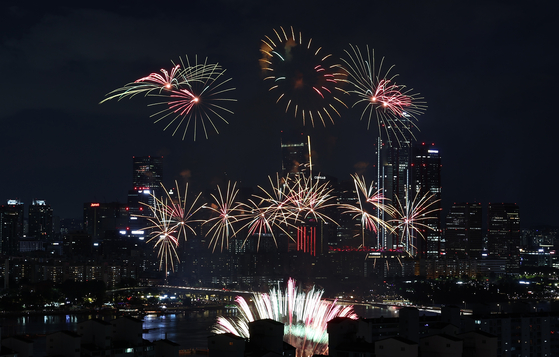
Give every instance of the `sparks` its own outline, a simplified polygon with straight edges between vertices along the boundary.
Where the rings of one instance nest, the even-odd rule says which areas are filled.
[[[318,354],[328,354],[328,345],[327,322],[337,317],[346,317],[352,319],[358,319],[351,305],[343,306],[337,304],[337,300],[330,302],[322,299],[323,291],[314,287],[306,293],[296,286],[296,280],[289,278],[285,291],[273,287],[268,294],[254,293],[251,300],[253,307],[249,306],[248,302],[242,297],[238,296],[235,301],[239,309],[239,316],[232,318],[218,317],[217,321],[212,330],[215,334],[230,333],[246,338],[250,338],[248,323],[254,321],[262,319],[272,319],[284,324],[284,341],[296,347],[296,357],[303,357],[312,356]]]

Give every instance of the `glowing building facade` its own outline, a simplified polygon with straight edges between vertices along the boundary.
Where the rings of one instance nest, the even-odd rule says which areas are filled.
[[[482,211],[482,205],[479,203],[454,203],[451,207],[446,217],[446,226],[445,233],[446,251],[448,256],[460,258],[481,258],[483,247],[483,239],[482,222],[483,218]]]
[[[507,272],[513,272],[518,269],[520,262],[520,229],[519,208],[517,204],[513,203],[489,203],[487,214],[487,246],[489,256],[507,260]]]
[[[292,177],[303,174],[307,176],[312,175],[312,161],[310,141],[310,136],[305,135],[302,133],[293,133],[289,134],[282,131],[281,140],[282,170],[282,177]]]
[[[19,241],[24,233],[23,229],[24,225],[24,203],[18,200],[12,200],[8,200],[6,205],[0,206],[0,231],[1,253],[5,255],[16,255],[19,251]]]
[[[442,165],[439,150],[435,148],[434,144],[429,144],[421,143],[413,147],[411,169],[411,191],[414,197],[420,198],[426,195],[432,195],[431,201],[437,201],[430,206],[430,210],[435,210],[429,215],[434,218],[425,222],[430,228],[425,230],[422,237],[415,237],[417,252],[421,258],[434,258],[445,255],[445,243],[442,235],[441,218],[441,195],[442,191],[441,178],[441,173]]]
[[[128,193],[128,198],[127,207],[130,218],[129,226],[130,230],[136,232],[147,226],[147,220],[137,216],[146,215],[152,215],[147,206],[154,206],[154,197],[160,197],[164,193],[161,185],[163,172],[163,156],[134,156],[132,164],[133,172],[132,188]]]
[[[53,211],[50,205],[46,204],[45,200],[33,200],[32,204],[28,207],[28,236],[33,237],[40,239],[44,239],[51,240],[53,237]]]

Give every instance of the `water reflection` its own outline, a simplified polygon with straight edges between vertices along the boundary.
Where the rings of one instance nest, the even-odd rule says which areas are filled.
[[[150,341],[158,340],[166,338],[181,345],[181,348],[207,348],[207,338],[211,333],[211,328],[219,315],[228,317],[237,315],[237,309],[221,309],[219,310],[205,310],[174,313],[164,315],[150,314],[143,316],[133,316],[143,320],[143,338]],[[102,319],[108,322],[118,317],[113,315],[85,315],[33,315],[17,317],[8,317],[0,318],[0,326],[2,326],[2,337],[17,335],[27,335],[34,340],[34,355],[40,357],[46,355],[46,335],[57,331],[66,330],[76,331],[78,323],[94,318]],[[354,306],[355,310],[358,315],[365,318],[383,317],[398,317],[398,310],[383,307],[367,306]]]

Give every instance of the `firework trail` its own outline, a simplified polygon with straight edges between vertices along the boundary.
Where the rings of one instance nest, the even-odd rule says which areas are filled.
[[[174,64],[170,72],[162,68],[160,73],[152,73],[107,94],[107,96],[101,103],[117,98],[119,100],[127,97],[131,98],[138,94],[143,94],[147,97],[161,99],[156,102],[148,104],[148,106],[163,106],[165,108],[149,116],[155,118],[155,123],[162,121],[168,121],[163,130],[173,128],[172,136],[182,131],[182,139],[184,140],[189,129],[192,128],[194,141],[196,140],[197,132],[201,129],[206,139],[208,138],[208,129],[212,127],[215,132],[219,132],[213,120],[218,119],[228,124],[224,117],[226,113],[232,114],[234,113],[223,105],[228,102],[233,102],[237,100],[228,97],[229,93],[236,88],[229,87],[230,78],[226,78],[224,69],[218,64],[211,64],[207,62],[207,58],[200,64],[196,55],[194,62],[191,64],[188,58],[184,61],[180,58],[181,64]]]
[[[374,57],[374,50],[370,51],[368,45],[363,53],[357,46],[350,45],[351,51],[344,50],[349,59],[341,58],[349,75],[347,81],[354,87],[347,92],[357,95],[358,99],[351,107],[365,104],[360,120],[367,119],[369,128],[375,114],[380,137],[384,131],[389,140],[392,136],[400,144],[400,139],[407,140],[408,136],[414,137],[413,130],[417,128],[414,120],[426,110],[426,104],[418,94],[413,93],[413,89],[408,89],[403,85],[396,83],[397,74],[389,75],[394,66],[389,67],[387,71],[383,72],[384,57],[377,68]]]
[[[153,215],[149,216],[139,215],[138,217],[146,218],[152,225],[142,229],[150,232],[151,238],[146,241],[146,243],[156,240],[154,249],[159,249],[158,254],[160,261],[160,271],[164,264],[167,273],[169,264],[174,272],[174,259],[179,260],[176,249],[178,247],[181,236],[186,242],[188,233],[196,234],[193,224],[200,221],[193,219],[194,214],[200,210],[201,206],[195,206],[201,194],[197,195],[190,205],[187,197],[188,191],[188,183],[184,191],[184,195],[182,197],[176,181],[176,193],[173,189],[167,190],[163,185],[161,185],[165,192],[165,196],[158,198],[152,193],[151,195],[154,201],[153,205],[145,204],[150,210]]]
[[[215,202],[205,207],[217,215],[203,223],[212,225],[211,226],[206,235],[212,235],[209,245],[212,247],[213,253],[219,243],[221,250],[229,248],[229,238],[234,237],[237,233],[233,226],[235,222],[239,221],[237,214],[242,212],[242,204],[236,201],[236,197],[239,191],[236,187],[236,183],[229,182],[225,194],[222,193],[221,188],[217,185],[218,195],[210,194]]]
[[[174,271],[175,261],[180,261],[176,251],[179,241],[177,235],[176,223],[174,222],[166,208],[166,202],[158,199],[156,199],[154,205],[149,207],[153,215],[154,216],[141,216],[148,219],[152,226],[144,228],[150,232],[150,238],[145,242],[148,243],[155,241],[154,249],[158,249],[159,269],[165,268],[165,275],[167,276],[170,267],[172,271]]]
[[[407,199],[407,195],[403,203],[397,198],[398,208],[394,213],[395,218],[389,221],[392,225],[392,232],[399,232],[400,244],[411,257],[417,248],[413,243],[415,232],[424,239],[423,233],[427,230],[434,230],[434,228],[428,225],[427,222],[436,218],[432,214],[442,209],[433,206],[441,200],[437,199],[435,195],[428,192],[421,196],[419,191],[411,202]]]
[[[313,127],[317,121],[325,125],[327,121],[334,122],[333,115],[341,116],[337,108],[345,105],[340,98],[340,94],[347,94],[340,86],[341,79],[345,78],[345,74],[339,64],[335,64],[331,55],[321,53],[321,47],[315,49],[312,45],[312,39],[304,42],[300,32],[296,33],[292,27],[287,31],[281,26],[279,31],[274,29],[275,36],[266,36],[262,41],[260,62],[265,82],[269,84],[269,90],[277,95],[276,103],[285,106],[285,113],[293,111],[294,116],[302,118],[303,126],[308,120]]]
[[[297,287],[295,280],[289,279],[285,292],[277,288],[272,288],[268,294],[255,293],[252,298],[253,306],[249,306],[248,302],[243,297],[237,296],[236,301],[240,313],[238,317],[231,318],[219,317],[211,332],[218,334],[225,333],[231,333],[244,338],[250,338],[248,324],[253,321],[264,319],[271,319],[284,324],[284,341],[296,347],[296,356],[301,357],[311,356],[315,354],[328,354],[328,347],[327,322],[337,317],[345,317],[353,319],[359,319],[353,310],[353,306],[344,306],[338,305],[336,300],[329,302],[322,299],[323,291],[314,287],[306,293]]]
[[[261,240],[264,235],[269,234],[277,247],[276,233],[274,231],[275,228],[287,235],[291,240],[295,240],[293,238],[287,229],[290,227],[296,229],[295,225],[289,221],[287,216],[276,206],[264,200],[257,200],[249,199],[249,204],[243,204],[243,213],[238,216],[240,221],[248,221],[240,229],[248,229],[247,235],[244,241],[243,246],[247,242],[249,238],[255,236],[257,239],[257,250],[259,250]]]
[[[191,204],[189,204],[188,195],[188,182],[185,186],[184,195],[182,196],[177,182],[175,180],[175,189],[166,190],[163,184],[161,185],[165,192],[167,204],[161,207],[166,210],[168,215],[175,224],[177,230],[179,239],[181,235],[186,242],[187,236],[189,232],[196,235],[193,225],[200,221],[193,219],[194,214],[198,212],[202,207],[204,205],[196,205],[202,193],[197,194]]]
[[[375,191],[372,181],[368,188],[364,178],[357,175],[352,175],[357,195],[356,205],[348,204],[341,205],[342,208],[345,209],[344,214],[349,214],[353,216],[353,219],[359,218],[361,225],[362,236],[363,238],[362,247],[365,248],[365,230],[374,231],[372,232],[378,233],[379,228],[390,229],[390,224],[381,218],[383,212],[384,212],[392,216],[395,211],[394,207],[389,204],[385,203],[386,199],[381,191]]]
[[[327,208],[336,206],[335,197],[332,193],[333,189],[328,181],[322,182],[319,180],[315,180],[311,177],[306,177],[302,174],[293,179],[287,180],[287,190],[288,194],[286,200],[291,207],[292,215],[298,220],[303,220],[310,217],[317,221],[336,223],[331,217],[321,211]]]
[[[113,91],[107,94],[105,99],[100,102],[100,104],[115,98],[119,100],[127,97],[131,98],[138,94],[143,94],[146,96],[155,91],[159,92],[164,91],[168,91],[179,88],[179,79],[177,78],[177,74],[180,70],[180,64],[173,66],[170,72],[164,69],[159,69],[162,74],[156,73],[151,73],[150,75],[146,76]]]

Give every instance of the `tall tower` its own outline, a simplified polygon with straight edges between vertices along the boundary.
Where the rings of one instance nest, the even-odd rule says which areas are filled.
[[[143,156],[139,157],[133,156],[133,189],[144,189],[159,190],[161,187],[163,168],[163,157]]]
[[[451,207],[446,218],[446,228],[445,233],[446,251],[449,256],[453,256],[461,258],[480,258],[483,246],[482,217],[482,207],[480,203],[454,203]]]
[[[415,247],[417,247],[418,253],[421,258],[434,258],[445,254],[445,243],[442,236],[441,221],[441,171],[442,165],[439,150],[434,147],[434,144],[429,145],[423,143],[413,146],[411,169],[411,191],[410,200],[416,197],[419,199],[425,195],[432,195],[431,201],[438,201],[431,205],[429,210],[436,210],[429,215],[434,218],[424,223],[431,228],[424,231],[424,237],[416,237],[416,242]]]
[[[23,236],[24,208],[23,202],[16,200],[12,200],[8,200],[6,205],[0,206],[0,231],[1,253],[5,255],[16,255],[19,251],[19,239]]]
[[[404,207],[407,201],[408,196],[412,197],[411,188],[411,174],[412,148],[409,140],[401,141],[399,145],[393,146],[394,142],[383,143],[379,138],[377,145],[377,179],[378,185],[377,189],[381,190],[388,202],[397,207],[401,206]],[[390,233],[381,227],[379,230],[379,242],[384,242],[383,246],[387,248],[396,248],[399,244],[399,238],[397,233]],[[384,220],[385,217],[378,217]]]
[[[40,239],[44,239],[51,240],[53,236],[53,211],[50,205],[47,205],[44,200],[33,200],[31,204],[28,209],[28,222],[29,226],[28,235],[35,238]]]
[[[488,243],[488,252],[490,256],[505,259],[507,260],[507,272],[513,272],[518,269],[520,261],[520,254],[519,250],[520,246],[520,231],[519,208],[517,204],[513,203],[488,203],[487,233]]]
[[[310,136],[305,135],[302,133],[287,133],[282,131],[281,136],[282,173],[282,177],[294,177],[298,175],[304,175],[308,177],[312,175],[312,159],[310,141]]]
[[[133,156],[133,173],[132,188],[128,193],[128,201],[127,203],[130,216],[130,227],[133,232],[146,227],[147,221],[138,217],[138,215],[149,215],[151,213],[147,206],[153,206],[155,202],[153,196],[157,197],[161,197],[163,191],[161,186],[163,170],[163,157],[145,156]]]

